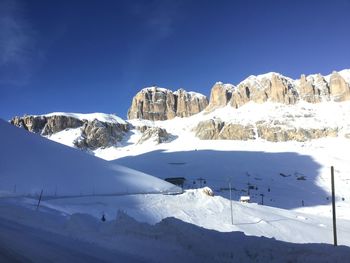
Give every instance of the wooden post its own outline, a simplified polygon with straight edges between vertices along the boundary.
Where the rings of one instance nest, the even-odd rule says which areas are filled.
[[[43,192],[43,189],[42,189],[40,194],[37,206],[36,210],[38,210],[41,200]]]
[[[334,246],[337,246],[337,238],[336,221],[336,215],[335,198],[335,193],[334,176],[334,168],[335,167],[331,166],[331,176],[332,194],[332,203],[333,221],[333,228],[334,242]]]

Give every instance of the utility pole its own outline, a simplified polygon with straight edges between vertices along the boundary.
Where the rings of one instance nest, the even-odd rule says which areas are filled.
[[[333,230],[334,242],[334,246],[337,246],[337,238],[336,221],[336,215],[335,198],[335,193],[334,176],[334,168],[335,167],[331,166],[331,176],[332,194],[332,203],[333,221]]]
[[[229,181],[229,187],[230,199],[230,203],[231,217],[231,223],[233,226],[233,214],[232,199],[232,194],[231,181]]]

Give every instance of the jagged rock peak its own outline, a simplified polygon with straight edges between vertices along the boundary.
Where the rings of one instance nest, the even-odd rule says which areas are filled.
[[[212,88],[211,91],[210,97],[209,104],[206,110],[208,111],[213,110],[219,107],[221,107],[227,105],[231,98],[233,92],[236,87],[234,85],[230,84],[225,84],[221,82],[216,82]]]
[[[174,92],[168,89],[157,87],[146,87],[136,94],[132,101],[132,104],[128,111],[128,119],[143,119],[156,121],[172,119],[176,117],[187,117],[199,113],[207,107],[208,103],[206,96],[195,92],[188,92],[183,89],[180,89]]]
[[[333,73],[327,76],[322,76],[321,74],[303,75],[298,80],[294,80],[279,73],[273,72],[255,76],[251,75],[241,82],[236,86],[229,84],[224,84],[221,82],[216,82],[211,91],[211,95],[209,105],[206,110],[211,111],[217,108],[229,105],[235,108],[240,107],[248,102],[252,101],[256,103],[263,103],[268,101],[286,104],[296,104],[300,99],[311,103],[316,103],[329,100],[338,101],[350,100],[350,69],[346,69],[341,71]]]

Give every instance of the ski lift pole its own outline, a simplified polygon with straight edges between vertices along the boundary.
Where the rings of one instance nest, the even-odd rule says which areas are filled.
[[[231,181],[229,181],[229,189],[230,203],[231,220],[231,224],[233,225],[233,214],[232,199],[232,194]]]
[[[333,232],[334,242],[334,246],[337,246],[337,238],[336,221],[336,215],[335,198],[335,193],[334,176],[334,168],[335,167],[331,166],[331,177],[332,195],[332,205],[333,223]]]
[[[42,188],[39,198],[38,203],[36,209],[37,211],[38,209],[42,198],[43,190]]]

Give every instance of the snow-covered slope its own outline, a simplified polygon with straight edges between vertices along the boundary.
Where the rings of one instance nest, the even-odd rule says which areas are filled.
[[[349,134],[350,123],[347,117],[350,112],[350,102],[337,103],[330,103],[311,104],[307,103],[290,106],[278,104],[248,104],[234,111],[230,108],[219,109],[209,114],[200,114],[187,118],[156,122],[133,120],[132,125],[146,124],[162,127],[174,136],[174,140],[158,145],[134,145],[131,140],[136,141],[139,135],[135,132],[130,138],[130,142],[125,142],[124,147],[114,147],[96,150],[95,154],[105,159],[137,169],[161,178],[172,177],[183,177],[187,178],[186,187],[191,188],[196,188],[200,186],[200,178],[205,179],[207,185],[215,190],[217,194],[228,198],[228,181],[230,180],[234,188],[233,195],[234,200],[238,200],[241,195],[247,194],[248,185],[255,188],[250,191],[253,202],[261,203],[263,194],[265,205],[288,209],[297,209],[301,211],[319,215],[330,216],[330,167],[335,166],[338,213],[338,217],[349,220],[350,198],[350,170],[348,165],[350,158],[347,152],[350,147],[350,140],[345,137]],[[259,139],[247,141],[213,140],[200,140],[194,136],[192,130],[200,120],[213,118],[217,117],[229,122],[244,123],[250,120],[254,122],[265,119],[273,122],[281,119],[292,125],[306,128],[311,127],[339,127],[339,134],[338,138],[326,138],[303,142],[294,141],[275,143]]]
[[[335,165],[338,227],[338,244],[350,246],[350,205],[349,168],[350,158],[346,151],[350,148],[350,140],[343,136],[300,143],[296,142],[273,143],[262,140],[240,141],[206,141],[197,139],[191,129],[203,118],[214,118],[216,113],[226,120],[244,120],[243,116],[220,113],[216,111],[210,114],[201,114],[188,118],[176,118],[170,121],[132,121],[133,125],[160,126],[173,135],[173,139],[164,144],[134,144],[141,135],[136,129],[130,131],[119,146],[95,150],[94,154],[111,161],[101,160],[82,152],[62,146],[20,129],[15,128],[4,122],[0,122],[2,160],[0,182],[3,190],[19,193],[25,183],[24,193],[37,194],[43,187],[51,196],[71,194],[76,198],[43,199],[38,212],[34,212],[37,200],[0,198],[0,237],[11,241],[14,258],[26,257],[40,262],[38,252],[45,250],[44,259],[55,257],[73,260],[72,254],[79,258],[88,258],[93,254],[95,260],[111,262],[116,257],[132,262],[148,262],[159,261],[178,262],[238,262],[339,262],[349,253],[348,248],[341,247],[336,250],[326,245],[305,244],[301,245],[283,243],[260,236],[296,243],[333,243],[330,198],[330,166]],[[186,188],[198,188],[203,183],[215,191],[215,197],[206,196],[201,189],[188,190],[181,195],[139,194],[130,196],[118,195],[127,192],[143,192],[167,191],[169,186],[165,182],[141,175],[132,170],[128,175],[117,164],[122,164],[161,178],[172,177],[186,177]],[[258,110],[266,109],[265,114],[287,114],[267,108],[257,108],[249,104],[243,107],[252,107],[248,118],[255,118],[254,112],[266,116]],[[246,195],[248,186],[253,204],[244,204],[237,201],[241,195]],[[40,244],[48,244],[47,234],[54,232],[55,241],[39,250]],[[97,196],[99,190],[109,192],[114,189],[118,196]],[[157,225],[153,226],[137,222],[117,210],[122,210],[139,221]],[[229,181],[232,186],[232,219],[229,198]],[[239,233],[220,233],[215,231],[242,231],[251,238]],[[60,136],[68,141],[66,134],[75,130],[61,131]],[[321,118],[316,108],[309,110],[316,114],[312,119]],[[346,114],[342,113],[338,119],[346,124]],[[98,221],[103,213],[108,220],[104,223]],[[341,103],[334,106],[337,110],[339,105],[346,108],[348,103]],[[0,248],[7,250],[9,246],[0,242]],[[203,240],[210,240],[211,251]],[[20,240],[15,239],[21,232],[25,233]],[[181,220],[204,228],[184,224]],[[281,110],[290,108],[279,106]],[[264,197],[264,205],[259,205]],[[296,115],[302,114],[298,112],[291,112]],[[165,219],[173,216],[177,219]],[[178,256],[169,258],[169,254]],[[44,174],[36,173],[44,170]]]
[[[232,220],[229,199],[218,196],[211,197],[205,194],[203,189],[187,190],[182,195],[139,195],[135,196],[131,199],[127,197],[89,197],[83,198],[48,200],[42,205],[69,214],[79,213],[92,215],[97,218],[101,218],[101,210],[105,213],[107,220],[112,220],[116,218],[117,212],[116,207],[125,212],[130,216],[141,222],[145,222],[151,224],[155,224],[167,217],[174,217],[183,221],[209,229],[225,232],[239,231],[243,232],[247,235],[258,236],[263,236],[289,242],[300,243],[332,243],[332,220],[330,216],[324,216],[318,213],[313,214],[264,206],[255,203],[249,204],[245,204],[235,201],[232,202]],[[338,226],[341,230],[338,235],[339,244],[350,245],[350,224],[349,220],[338,218]]]
[[[35,210],[35,203],[25,199],[0,199],[0,262],[150,262],[221,262],[233,262],[256,263],[260,262],[285,263],[297,262],[304,263],[347,262],[343,260],[350,254],[350,248],[344,246],[335,248],[331,245],[321,244],[293,244],[263,237],[246,236],[239,232],[224,233],[210,230],[186,223],[174,218],[167,218],[154,225],[147,224],[138,222],[123,212],[118,212],[106,222],[102,222],[98,219],[82,213],[66,214],[57,209],[41,206],[39,210]],[[256,207],[234,204],[235,212],[235,225],[231,228],[247,228],[260,230],[267,229],[298,237],[301,227],[303,230],[304,242],[320,237],[320,241],[327,238],[328,233],[321,228],[329,230],[328,226],[317,226],[315,219],[300,217],[295,217],[291,214],[284,217],[276,211],[264,217],[251,217]],[[227,213],[222,217],[210,213],[219,209],[228,210],[229,204],[227,200],[205,196],[198,192],[190,192],[179,199],[175,196],[163,196],[166,203],[157,203],[161,200],[154,195],[146,197],[141,205],[146,204],[148,211],[152,205],[163,209],[176,212],[178,205],[185,201],[189,208],[191,202],[204,208],[201,215],[203,220],[217,220],[225,225]],[[141,201],[138,195],[135,202],[125,202],[124,197],[100,198],[95,198],[95,205],[84,198],[74,198],[76,205],[86,210],[97,205],[108,209],[120,207],[128,209]],[[262,216],[261,209],[257,211],[256,216]],[[293,226],[300,225],[294,232]],[[199,214],[200,210],[191,210],[197,212],[194,216]],[[264,230],[262,234],[267,235]]]
[[[229,106],[218,109],[208,114],[201,114],[191,117],[188,121],[184,119],[184,122],[191,123],[193,128],[200,121],[216,118],[229,123],[236,123],[246,125],[256,125],[256,123],[266,122],[275,125],[273,126],[280,125],[290,128],[298,128],[302,127],[307,129],[314,128],[321,128],[330,127],[339,129],[339,134],[343,135],[350,132],[350,121],[348,117],[350,113],[350,101],[345,102],[326,102],[315,104],[304,102],[300,102],[294,105],[287,105],[267,102],[263,104],[258,104],[250,102],[236,110]]]
[[[156,192],[171,192],[180,190],[164,181],[140,172],[119,165],[115,165],[75,149],[70,148],[50,141],[37,135],[15,127],[0,119],[0,145],[1,161],[0,191],[14,194],[27,195],[31,194],[37,195],[42,189],[44,192],[44,196],[68,196],[118,194]]]

